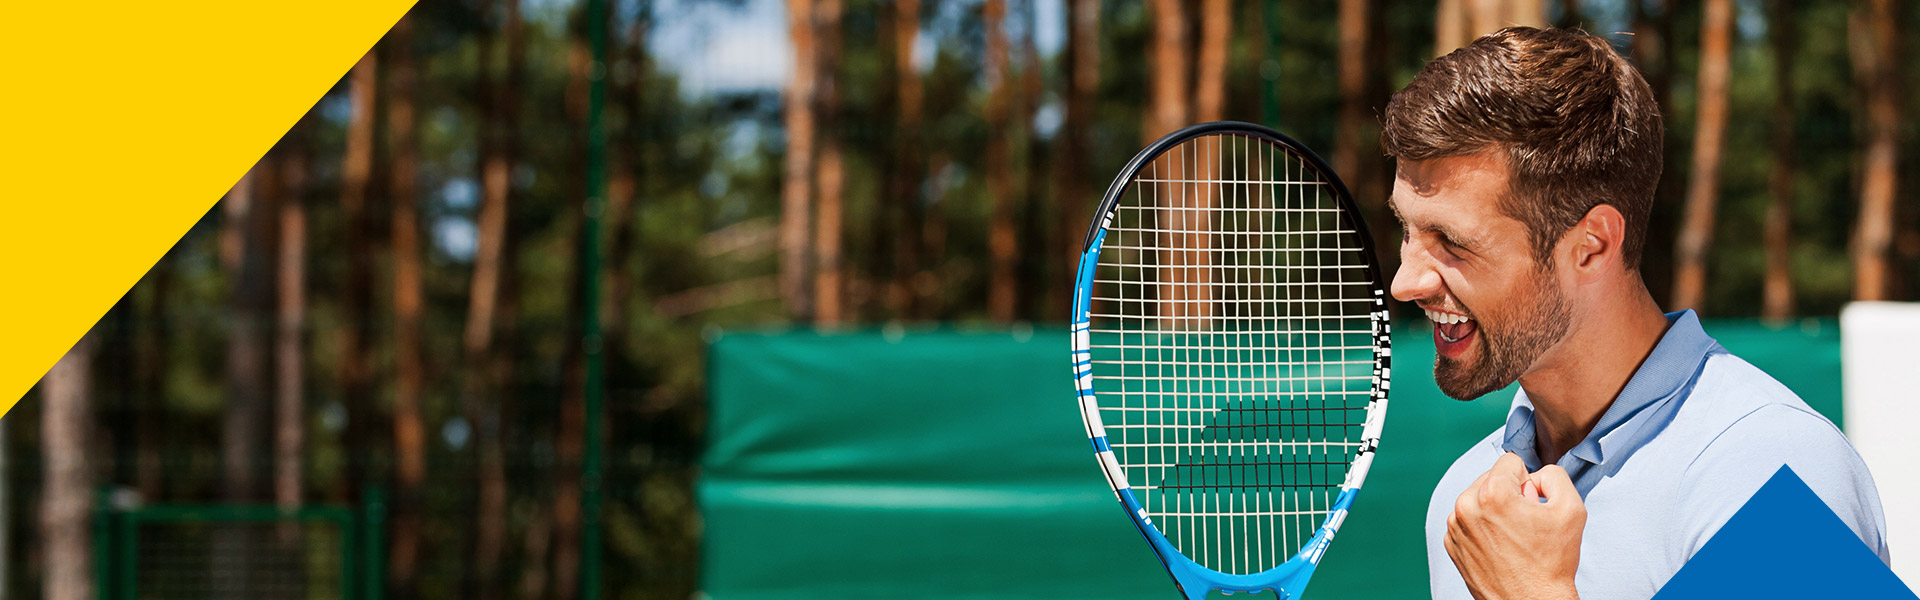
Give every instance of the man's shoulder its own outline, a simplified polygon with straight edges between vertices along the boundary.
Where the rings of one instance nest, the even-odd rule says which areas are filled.
[[[1686,431],[1685,444],[1693,447],[1677,465],[1680,490],[1693,521],[1688,528],[1692,547],[1697,549],[1745,500],[1783,466],[1790,468],[1882,558],[1886,559],[1882,517],[1877,490],[1863,461],[1837,426],[1763,371],[1733,355],[1722,352],[1709,356],[1692,393],[1669,428],[1678,427]]]
[[[1726,436],[1725,432],[1736,428],[1747,429],[1785,430],[1813,437],[1809,441],[1829,441],[1841,437],[1837,427],[1788,388],[1759,368],[1724,350],[1717,350],[1708,356],[1690,394],[1675,418],[1675,424],[1691,430],[1709,445],[1747,442],[1756,436]],[[1763,436],[1759,441],[1778,442],[1783,440],[1765,440]]]

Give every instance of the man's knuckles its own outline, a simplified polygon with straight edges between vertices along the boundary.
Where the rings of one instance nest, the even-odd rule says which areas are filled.
[[[1478,495],[1477,489],[1465,492],[1456,498],[1453,515],[1456,520],[1475,518],[1480,514],[1481,501]]]

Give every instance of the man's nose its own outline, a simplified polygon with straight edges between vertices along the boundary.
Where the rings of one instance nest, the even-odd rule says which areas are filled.
[[[1410,241],[1401,245],[1401,263],[1391,283],[1391,293],[1395,299],[1404,302],[1410,302],[1435,295],[1441,286],[1441,277],[1430,261],[1414,242]]]

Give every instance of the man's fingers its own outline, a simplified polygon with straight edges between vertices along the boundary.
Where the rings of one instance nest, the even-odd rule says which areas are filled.
[[[1528,501],[1538,502],[1541,497],[1540,491],[1536,483],[1530,478],[1522,484],[1522,496]]]
[[[1538,486],[1539,493],[1550,502],[1561,501],[1570,498],[1577,501],[1580,497],[1577,488],[1563,468],[1557,465],[1548,465],[1530,476],[1531,482]]]
[[[1514,479],[1517,487],[1518,479],[1524,479],[1528,473],[1525,463],[1516,453],[1508,452],[1499,457],[1493,467],[1488,473],[1497,474],[1502,477]]]
[[[1508,453],[1498,459],[1495,464],[1478,482],[1474,489],[1478,494],[1479,503],[1488,507],[1501,506],[1522,494],[1522,486],[1529,478],[1529,474],[1524,463],[1516,454]]]

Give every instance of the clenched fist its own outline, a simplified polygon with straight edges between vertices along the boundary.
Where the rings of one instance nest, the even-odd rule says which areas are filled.
[[[1504,454],[1459,497],[1449,518],[1444,546],[1474,597],[1479,600],[1542,599],[1576,599],[1574,582],[1586,512],[1582,499],[1564,469],[1554,464],[1530,474],[1517,454]]]

